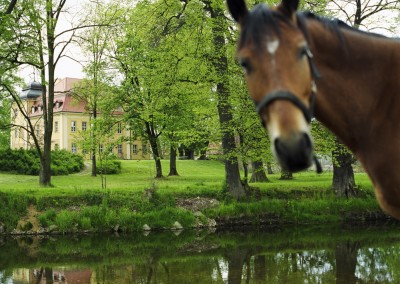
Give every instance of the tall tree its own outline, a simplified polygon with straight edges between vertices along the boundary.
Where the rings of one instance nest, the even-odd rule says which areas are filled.
[[[235,134],[232,128],[233,116],[233,108],[229,98],[229,86],[228,67],[227,48],[226,44],[228,27],[227,19],[224,14],[223,2],[219,1],[204,1],[204,10],[210,16],[211,24],[213,53],[211,63],[215,71],[217,100],[217,106],[222,136],[222,144],[224,156],[225,170],[225,176],[227,191],[235,198],[241,198],[246,194],[240,178],[239,168],[235,142]]]
[[[192,12],[199,8],[198,2],[157,1],[153,3],[142,2],[137,5],[130,15],[124,33],[117,42],[115,59],[123,76],[120,100],[127,114],[127,119],[130,125],[149,140],[156,166],[156,177],[163,177],[160,158],[162,153],[160,146],[162,141],[167,142],[174,148],[183,143],[192,143],[194,139],[187,139],[189,133],[194,133],[190,129],[202,115],[198,115],[212,103],[209,79],[204,80],[204,73],[207,73],[203,58],[196,56],[202,49],[202,30],[198,28],[200,14]],[[146,17],[147,21],[142,21],[142,17]]]
[[[112,36],[119,22],[123,22],[122,8],[114,4],[105,5],[102,1],[93,1],[85,7],[88,14],[85,19],[85,23],[88,27],[79,34],[79,44],[85,56],[88,60],[84,68],[85,76],[88,80],[84,82],[75,90],[75,94],[80,99],[85,101],[86,110],[90,115],[90,126],[89,130],[90,138],[90,149],[92,165],[92,176],[96,176],[97,170],[96,157],[97,149],[99,149],[99,141],[97,138],[97,126],[99,125],[96,121],[98,117],[98,103],[107,92],[105,91],[111,83],[110,76],[107,72],[111,66],[109,59],[108,49],[112,44],[113,37]]]
[[[39,154],[41,167],[39,177],[39,183],[43,186],[51,186],[51,173],[50,169],[51,159],[50,153],[51,149],[51,141],[53,129],[53,115],[54,99],[55,71],[56,67],[65,54],[66,49],[71,43],[77,30],[85,27],[78,25],[59,31],[58,27],[61,18],[66,8],[66,0],[61,0],[57,2],[50,0],[27,0],[25,1],[17,2],[13,8],[13,12],[16,16],[14,24],[8,27],[13,31],[13,40],[11,44],[7,43],[7,53],[3,53],[1,57],[2,62],[6,62],[14,65],[14,68],[7,69],[2,78],[1,85],[15,101],[18,111],[21,112],[27,122],[28,126],[23,125],[15,126],[25,129],[31,136],[34,142],[34,146]],[[42,93],[41,98],[43,109],[43,113],[40,119],[44,129],[43,138],[35,136],[35,126],[31,123],[29,112],[22,103],[17,92],[7,79],[11,77],[16,65],[19,66],[30,66],[38,71],[42,88]]]

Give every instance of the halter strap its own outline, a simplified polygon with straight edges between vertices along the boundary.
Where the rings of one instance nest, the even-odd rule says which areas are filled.
[[[297,97],[291,93],[292,92],[282,90],[278,90],[271,93],[265,96],[264,97],[260,102],[256,103],[256,110],[260,115],[262,111],[262,110],[274,101],[277,100],[287,100],[291,102],[297,107],[301,110],[307,122],[310,123],[313,115],[311,108],[310,109],[306,107],[304,103]],[[310,99],[310,107],[312,102],[314,101],[314,99]],[[315,96],[314,92],[313,94],[312,92],[312,98]]]

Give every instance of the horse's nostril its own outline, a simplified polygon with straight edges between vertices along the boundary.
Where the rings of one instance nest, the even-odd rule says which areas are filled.
[[[308,134],[307,133],[303,133],[303,135],[301,141],[302,145],[304,148],[305,149],[311,149],[312,147],[311,139],[310,138]]]
[[[312,159],[312,143],[310,138],[308,134],[304,133],[300,133],[295,135],[288,139],[277,138],[274,140],[274,144],[275,152],[280,163],[283,168],[288,169],[293,172],[301,170],[306,168],[310,166]]]
[[[284,144],[280,138],[276,138],[274,142],[275,150],[278,156],[280,156],[284,155],[287,150]]]

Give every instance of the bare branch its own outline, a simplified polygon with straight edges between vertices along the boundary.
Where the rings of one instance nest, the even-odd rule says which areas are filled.
[[[17,0],[14,0],[10,1],[10,2],[6,11],[5,14],[11,14],[14,9],[17,2]]]

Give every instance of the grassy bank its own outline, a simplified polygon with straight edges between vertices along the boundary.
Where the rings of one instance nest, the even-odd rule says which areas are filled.
[[[279,174],[269,175],[270,182],[250,184],[258,190],[255,196],[238,202],[226,197],[223,192],[224,170],[222,163],[215,161],[185,161],[178,161],[178,171],[180,176],[155,179],[154,163],[150,161],[122,161],[122,173],[118,175],[110,175],[106,177],[106,189],[101,188],[101,177],[91,177],[89,170],[67,176],[58,176],[52,178],[53,188],[39,188],[37,177],[0,173],[0,224],[4,231],[10,232],[17,228],[19,232],[36,230],[40,227],[53,231],[64,232],[88,230],[115,230],[132,231],[141,230],[145,224],[153,228],[171,228],[176,221],[184,227],[207,225],[209,218],[216,219],[218,224],[318,223],[338,222],[381,218],[383,216],[374,198],[372,186],[366,175],[362,173],[356,174],[356,182],[361,192],[359,199],[338,199],[334,197],[330,187],[332,178],[331,172],[318,175],[313,171],[295,174],[293,180],[282,181]],[[164,172],[168,173],[168,161],[163,161]],[[197,206],[201,200],[204,206]],[[179,206],[183,204],[190,206]]]

